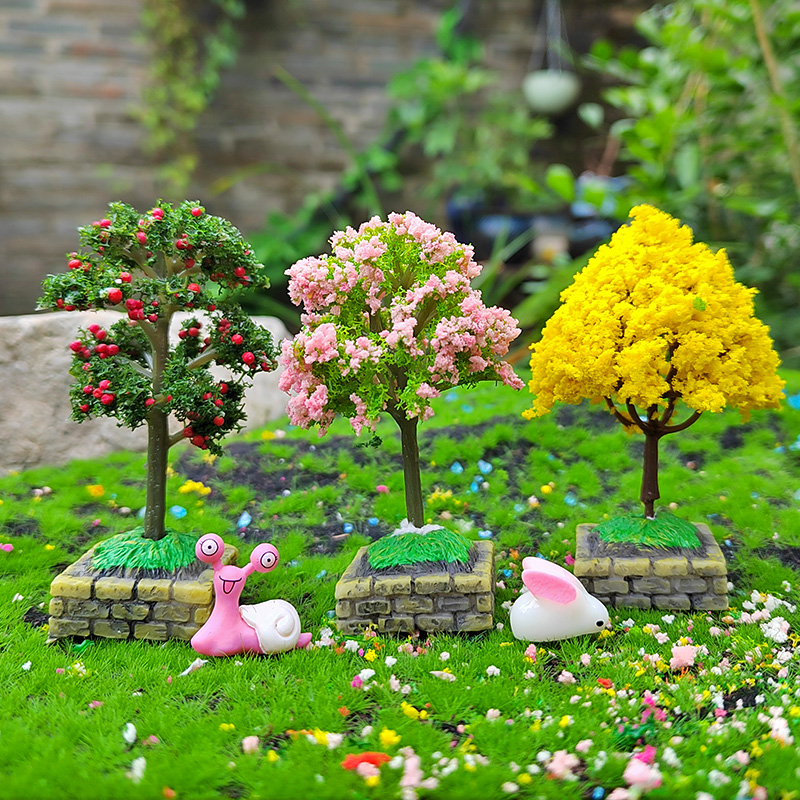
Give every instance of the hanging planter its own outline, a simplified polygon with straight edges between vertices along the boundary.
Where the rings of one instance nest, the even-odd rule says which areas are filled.
[[[572,70],[571,57],[559,0],[545,0],[540,21],[537,27],[536,40],[529,64],[529,71],[522,80],[522,91],[526,101],[535,113],[550,116],[557,116],[571,107],[578,99],[581,88],[580,78]]]

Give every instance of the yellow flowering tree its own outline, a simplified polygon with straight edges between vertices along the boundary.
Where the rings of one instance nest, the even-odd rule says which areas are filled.
[[[646,519],[654,519],[654,503],[658,498],[658,444],[662,436],[689,428],[704,411],[718,412],[728,405],[738,409],[746,420],[751,410],[778,406],[784,383],[776,373],[779,362],[766,326],[754,316],[753,295],[757,292],[735,281],[733,270],[724,249],[714,253],[705,243],[693,243],[692,231],[671,216],[651,206],[641,205],[631,210],[632,222],[616,231],[608,244],[601,247],[561,296],[562,304],[544,327],[541,340],[532,346],[530,391],[535,395],[532,407],[524,413],[527,419],[547,414],[555,403],[604,402],[626,429],[644,433],[645,441],[641,497]],[[690,410],[683,420],[674,419],[679,401]]]

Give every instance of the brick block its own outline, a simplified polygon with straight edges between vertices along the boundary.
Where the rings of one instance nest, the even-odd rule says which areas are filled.
[[[139,639],[147,639],[163,641],[167,639],[168,634],[167,625],[161,622],[137,622],[134,627],[134,638]]]
[[[59,617],[64,615],[66,607],[63,599],[59,598],[51,598],[49,605],[49,614],[52,616]]]
[[[653,597],[653,603],[655,608],[665,610],[689,610],[691,607],[691,601],[687,595],[673,594],[669,595],[658,595]]]
[[[720,611],[728,609],[728,600],[727,595],[721,595],[707,594],[705,595],[695,595],[692,599],[692,608],[699,610],[705,610],[707,611],[716,610]]]
[[[162,621],[184,623],[190,621],[192,608],[188,605],[174,602],[168,603],[158,603],[153,606],[152,619]]]
[[[149,604],[143,603],[129,602],[131,603],[116,603],[111,606],[111,616],[116,619],[135,620],[143,620],[147,618],[151,608]]]
[[[211,609],[210,605],[205,607],[199,607],[194,609],[192,619],[194,623],[198,625],[203,625],[209,618],[211,613]]]
[[[452,594],[443,596],[436,597],[436,610],[447,612],[458,612],[470,610],[472,605],[469,597],[464,595]]]
[[[433,610],[433,598],[426,596],[414,595],[416,596],[395,598],[393,601],[393,607],[395,612],[403,614],[431,613]]]
[[[706,580],[702,578],[682,578],[673,580],[674,589],[676,593],[684,593],[688,594],[697,593],[702,593],[708,591],[708,584]]]
[[[625,607],[629,608],[650,609],[651,607],[651,598],[645,595],[629,594],[627,595],[618,596],[616,600],[616,607],[620,608]]]
[[[107,604],[96,600],[67,600],[67,614],[71,617],[84,617],[98,619],[107,618],[109,615],[109,608]]]
[[[53,618],[52,616],[49,621],[48,632],[49,636],[53,638],[57,638],[69,636],[90,636],[90,627],[88,619],[73,619],[65,617]]]
[[[664,594],[669,594],[672,589],[671,583],[667,578],[651,577],[633,579],[633,591],[639,593],[645,593],[653,595]]]
[[[454,631],[454,619],[452,614],[442,613],[436,614],[420,614],[415,619],[416,624],[419,629],[426,632],[449,631]]]
[[[476,596],[475,601],[475,607],[478,612],[491,614],[494,610],[494,595],[490,593],[486,594],[481,594]]]
[[[107,638],[126,639],[130,637],[130,625],[127,621],[119,620],[99,619],[94,622],[92,627],[94,635]]]
[[[450,591],[451,587],[450,576],[446,573],[437,573],[435,574],[421,575],[414,578],[414,589],[416,593],[426,595],[444,593]]]
[[[686,557],[668,557],[655,560],[653,564],[653,572],[655,576],[660,577],[684,576],[688,574],[689,563]]]
[[[79,599],[90,599],[92,590],[92,578],[87,576],[82,577],[66,575],[62,573],[55,578],[51,583],[50,592],[52,596]]]
[[[344,618],[351,616],[353,610],[351,601],[347,600],[340,600],[336,602],[336,613],[337,617]]]
[[[342,633],[350,635],[357,635],[373,623],[369,620],[354,618],[344,620],[337,620],[337,626]],[[382,620],[378,620],[380,625]]]
[[[195,581],[175,581],[172,587],[173,599],[181,603],[186,603],[194,605],[208,605],[212,602],[213,594],[213,584],[206,582],[197,580]]]
[[[136,589],[138,599],[147,602],[166,601],[170,599],[170,589],[173,581],[165,579],[142,578],[138,582]]]
[[[615,558],[613,564],[613,570],[616,577],[645,577],[649,576],[651,567],[649,559],[642,557],[634,557],[632,558]]]
[[[492,587],[492,583],[491,576],[488,569],[479,573],[477,570],[471,574],[457,574],[453,576],[453,580],[455,591],[470,594],[491,591]]]
[[[201,626],[189,624],[173,624],[170,628],[170,637],[178,639],[188,641],[199,631]]]
[[[574,574],[579,577],[608,577],[610,573],[610,558],[606,557],[600,558],[592,558],[582,559],[576,558],[573,568]]]
[[[102,577],[95,580],[95,597],[100,600],[128,600],[132,598],[134,589],[135,581],[132,579],[109,577]]]
[[[377,628],[380,633],[404,633],[409,634],[413,633],[415,629],[414,624],[414,618],[406,616],[394,616],[390,617],[382,618],[377,621]]]
[[[391,577],[375,578],[374,585],[374,594],[382,596],[410,595],[411,591],[411,576],[393,576]]]
[[[692,566],[693,570],[697,575],[704,576],[722,576],[727,574],[727,569],[724,557],[720,556],[718,557],[712,557],[692,559]]]
[[[493,627],[493,618],[491,614],[470,613],[458,614],[456,618],[457,630],[464,632],[474,632],[488,630]]]
[[[592,593],[619,594],[628,594],[630,590],[629,583],[623,579],[598,579],[594,579],[594,584]]]
[[[343,576],[336,585],[335,590],[335,599],[355,599],[369,597],[372,593],[372,586],[373,580],[371,577],[355,578],[347,578]]]
[[[728,590],[727,585],[728,582],[726,577],[722,577],[720,578],[714,578],[710,581],[712,588],[712,593],[719,595],[727,595]]]
[[[391,611],[391,602],[387,599],[369,599],[355,602],[355,613],[359,616],[369,616],[379,614],[388,615]]]

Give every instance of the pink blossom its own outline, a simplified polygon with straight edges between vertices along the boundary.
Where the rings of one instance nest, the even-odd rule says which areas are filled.
[[[573,684],[577,682],[577,681],[573,674],[566,670],[562,670],[557,679],[559,683],[560,682],[566,684]]]
[[[260,746],[259,736],[252,735],[242,738],[241,745],[242,749],[245,754],[253,754],[259,752]]]
[[[525,657],[530,659],[535,663],[537,656],[537,650],[536,645],[532,643],[526,649],[524,653]]]
[[[502,712],[499,709],[491,708],[486,711],[486,720],[491,721],[498,719],[501,715]]]
[[[585,739],[579,741],[575,746],[575,751],[581,753],[585,753],[589,751],[593,744],[593,739]]]
[[[623,776],[626,782],[632,787],[638,788],[644,791],[648,791],[661,785],[662,777],[658,768],[654,765],[648,764],[634,756],[628,763],[625,769]]]
[[[628,800],[631,798],[631,794],[626,788],[622,787],[616,787],[608,796],[608,800]]]
[[[670,669],[677,669],[694,666],[695,662],[695,658],[697,651],[697,647],[692,645],[676,645],[672,647],[672,656],[669,663]]]
[[[389,489],[386,485],[382,484],[380,484],[375,487],[375,492],[384,494],[389,493]]]
[[[362,689],[364,685],[363,681],[359,675],[356,675],[351,682],[351,687],[358,689]]]
[[[653,745],[646,745],[641,752],[634,754],[633,758],[637,759],[646,764],[650,765],[654,763],[657,750]]]
[[[580,765],[580,760],[573,754],[565,750],[560,750],[555,752],[547,766],[548,773],[553,777],[560,779],[564,779],[571,775],[573,769]]]
[[[105,704],[103,703],[105,702],[101,701],[94,700],[94,701],[89,702],[88,707],[93,710],[101,707]]]

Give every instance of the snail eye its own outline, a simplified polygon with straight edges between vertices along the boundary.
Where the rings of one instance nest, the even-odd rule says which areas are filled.
[[[266,552],[260,559],[261,566],[266,569],[270,569],[276,565],[277,561],[277,557],[274,553],[270,552]]]
[[[211,556],[216,554],[219,548],[217,543],[213,539],[209,539],[201,543],[201,550],[204,555]]]
[[[595,625],[599,628],[605,627],[604,626],[605,623],[602,620],[598,620]]]

